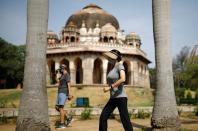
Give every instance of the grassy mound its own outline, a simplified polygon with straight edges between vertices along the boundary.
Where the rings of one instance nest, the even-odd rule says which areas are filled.
[[[74,95],[74,99],[70,101],[66,104],[68,108],[69,107],[75,107],[77,97],[88,97],[89,99],[90,106],[95,107],[101,107],[105,105],[109,98],[109,93],[103,93],[102,88],[103,87],[97,87],[83,86],[80,88],[76,87],[72,87],[72,95]],[[151,90],[150,89],[140,88],[135,88],[127,87],[126,90],[128,97],[128,103],[129,107],[142,106],[152,106],[153,104],[153,95]],[[4,90],[0,90],[0,108],[15,108],[19,107],[19,103],[20,97],[22,93],[22,90],[16,89],[11,89],[7,90],[3,89]],[[56,104],[57,88],[49,88],[47,89],[48,95],[48,105],[50,108],[54,108],[55,102]]]

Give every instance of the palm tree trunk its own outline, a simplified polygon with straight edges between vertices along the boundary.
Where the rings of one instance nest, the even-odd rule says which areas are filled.
[[[152,1],[153,11],[153,30],[154,34],[155,50],[156,67],[157,71],[156,78],[157,81],[154,106],[151,120],[151,124],[154,129],[157,128],[165,129],[166,130],[170,129],[171,130],[175,130],[179,129],[180,125],[178,115],[174,89],[173,78],[171,53],[171,47],[170,20],[170,4],[171,4],[170,0],[154,0]]]
[[[24,81],[24,86],[19,109],[19,115],[17,121],[16,131],[50,131],[49,125],[48,110],[48,104],[46,84],[46,51],[47,41],[46,37],[48,22],[48,8],[49,0],[27,0],[27,21],[26,54],[25,62]]]

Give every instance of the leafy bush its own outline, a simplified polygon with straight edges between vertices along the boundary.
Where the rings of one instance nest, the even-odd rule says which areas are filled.
[[[198,116],[198,107],[194,109],[195,116]]]
[[[195,100],[197,100],[198,102],[198,88],[195,93]]]
[[[129,111],[129,118],[131,119],[133,115],[132,111]]]
[[[190,91],[188,91],[186,97],[188,99],[192,99],[192,95]]]
[[[175,92],[176,96],[176,97],[180,98],[184,98],[185,92],[185,88],[176,88]]]
[[[149,118],[151,114],[148,112],[144,112],[144,110],[138,110],[138,113],[133,115],[132,114],[133,118],[137,118],[142,119]]]
[[[190,104],[194,105],[198,104],[198,103],[195,99],[191,98],[187,99],[183,98],[184,99],[180,99],[180,104]]]
[[[8,101],[4,99],[0,99],[0,108],[6,108],[8,103]]]
[[[144,111],[143,110],[139,110],[137,115],[137,119],[138,118],[144,119],[145,118],[144,113]]]
[[[182,109],[178,109],[178,115],[180,116],[182,112]]]
[[[91,111],[93,110],[85,108],[83,112],[81,114],[81,119],[85,120],[90,119],[91,115]]]
[[[8,123],[8,118],[7,117],[3,115],[4,116],[0,116],[0,124],[4,124]]]
[[[176,101],[179,106],[181,104],[180,99],[183,99],[185,95],[185,88],[177,88],[175,89]]]

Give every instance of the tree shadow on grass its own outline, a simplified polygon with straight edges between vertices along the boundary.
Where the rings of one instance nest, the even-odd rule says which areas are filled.
[[[152,131],[152,128],[148,126],[143,125],[136,123],[132,122],[133,127],[140,129],[143,131]]]

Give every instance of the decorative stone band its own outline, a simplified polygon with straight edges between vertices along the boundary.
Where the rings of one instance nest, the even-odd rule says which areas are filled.
[[[150,64],[150,62],[147,58],[147,54],[142,50],[137,48],[130,45],[122,44],[105,43],[99,42],[81,42],[79,43],[68,43],[62,44],[48,45],[47,50],[47,54],[65,53],[74,52],[90,51],[99,52],[105,52],[109,51],[113,49],[118,49],[124,56],[124,54],[131,55],[138,55],[144,57]]]

